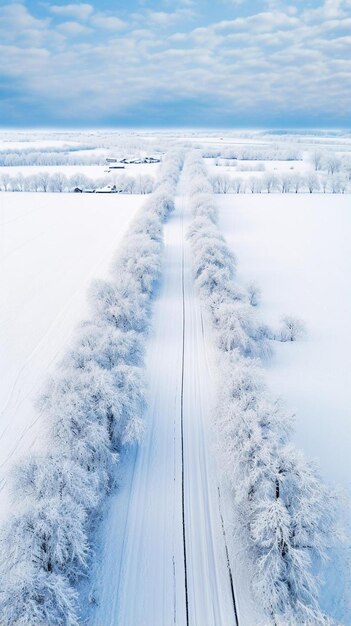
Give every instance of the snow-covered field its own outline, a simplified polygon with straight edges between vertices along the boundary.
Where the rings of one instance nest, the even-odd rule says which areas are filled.
[[[276,175],[283,174],[305,174],[313,171],[313,165],[307,160],[299,160],[285,161],[277,160],[267,161],[261,160],[257,161],[247,160],[234,161],[229,165],[227,159],[207,159],[209,170],[212,176],[225,174],[233,177],[238,176],[245,178],[252,176],[263,176],[267,171]]]
[[[26,177],[44,171],[50,173],[62,173],[69,177],[78,174],[82,174],[86,176],[90,179],[97,179],[106,177],[109,173],[107,165],[43,165],[41,166],[21,165],[19,166],[4,166],[0,167],[0,175],[7,174],[11,176],[15,176],[21,174]],[[158,169],[158,164],[126,164],[124,169],[113,170],[118,174],[126,174],[135,176],[147,174],[156,178]]]
[[[163,274],[153,309],[146,354],[147,408],[145,416],[146,433],[141,444],[122,453],[118,470],[119,488],[111,497],[96,536],[96,555],[89,577],[79,586],[82,622],[90,626],[255,626],[273,623],[263,617],[251,594],[246,557],[233,535],[230,514],[232,497],[222,481],[221,462],[213,440],[216,370],[210,324],[194,286],[190,248],[186,233],[192,218],[186,178],[178,184],[175,197],[176,209],[164,227]],[[296,414],[295,445],[319,465],[324,482],[343,490],[351,498],[351,425],[348,417],[351,394],[349,379],[351,339],[348,329],[351,312],[349,244],[351,237],[350,195],[313,193],[225,194],[212,196],[219,207],[219,228],[238,260],[238,281],[244,287],[255,281],[263,292],[256,316],[271,327],[278,328],[284,314],[303,319],[307,332],[297,342],[273,342],[274,354],[264,362],[264,376],[273,395],[281,397],[288,412]],[[109,266],[145,196],[9,192],[0,193],[0,380],[0,523],[11,514],[8,471],[26,455],[46,448],[46,425],[44,416],[33,403],[49,372],[66,351],[75,326],[88,315],[87,292],[94,277],[108,278]],[[96,133],[85,137],[91,149],[105,156],[126,145],[130,153],[145,150],[145,146],[196,146],[205,151],[240,148],[300,152],[302,159],[239,160],[234,168],[214,158],[203,159],[207,173],[243,177],[299,173],[305,176],[315,171],[311,157],[316,145],[340,155],[344,146],[343,176],[347,174],[350,137],[277,136],[258,133],[167,132],[119,137]],[[351,625],[347,604],[351,598],[338,562],[330,561],[324,608],[344,626]],[[84,145],[84,133],[46,136],[45,131],[37,143],[30,133],[23,143],[7,135],[0,148],[57,148]],[[82,173],[92,179],[104,176],[105,165],[0,166],[0,173],[32,175],[44,169],[69,175]],[[157,180],[163,167],[156,164],[126,165],[125,174],[150,174]]]
[[[320,465],[325,478],[343,485],[351,493],[351,460],[349,452],[351,444],[351,425],[348,408],[351,402],[351,389],[349,383],[349,356],[351,352],[351,337],[348,329],[351,316],[351,294],[349,288],[349,244],[351,237],[351,219],[349,197],[301,196],[267,197],[259,194],[252,196],[220,198],[220,227],[238,259],[239,279],[246,283],[257,282],[263,292],[259,312],[264,321],[277,327],[284,314],[302,318],[306,326],[306,336],[295,343],[275,343],[274,358],[267,366],[267,375],[273,389],[283,397],[297,419],[297,442],[311,458],[315,458]]]
[[[279,327],[280,319],[287,314],[303,319],[306,329],[305,336],[295,343],[275,343],[273,357],[266,363],[266,375],[270,388],[283,400],[287,410],[295,415],[296,425],[295,441],[309,459],[314,460],[327,484],[342,490],[346,498],[347,532],[349,537],[351,522],[351,425],[349,408],[351,403],[350,372],[351,339],[349,331],[351,312],[349,241],[351,237],[351,221],[350,202],[348,196],[283,196],[255,196],[223,198],[219,201],[221,228],[238,260],[238,275],[243,284],[255,281],[262,290],[261,302],[258,313],[263,320],[275,327]],[[350,591],[347,570],[351,554],[350,538],[345,547],[346,557],[335,574],[335,561],[329,567],[327,583],[322,595],[326,608],[345,625],[351,623],[349,607]]]
[[[0,320],[0,374],[1,378],[0,397],[0,459],[0,513],[1,519],[7,515],[8,492],[6,488],[8,468],[22,456],[44,443],[45,427],[33,405],[35,399],[51,367],[64,351],[74,328],[87,314],[87,291],[93,278],[105,276],[115,251],[136,211],[144,200],[144,196],[112,196],[10,193],[2,193],[0,197],[0,250],[1,258],[0,273],[1,295]]]

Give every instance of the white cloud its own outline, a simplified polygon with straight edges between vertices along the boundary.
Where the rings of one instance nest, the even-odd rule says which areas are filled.
[[[18,43],[21,47],[30,46],[28,47],[44,45],[47,41],[52,45],[57,45],[62,42],[62,35],[52,30],[50,18],[43,19],[39,19],[33,16],[28,10],[25,5],[15,2],[15,3],[4,5],[0,8],[0,42],[5,43],[11,42]]]
[[[92,29],[79,23],[79,22],[70,21],[66,21],[59,24],[58,27],[59,30],[69,36],[73,36],[85,34],[92,32]]]
[[[194,17],[193,11],[189,8],[179,8],[174,11],[163,11],[147,10],[142,13],[136,13],[132,14],[132,18],[136,21],[140,23],[144,23],[153,24],[162,27],[167,27],[185,20],[188,20]]]
[[[94,11],[86,12],[83,23],[76,17],[57,24],[57,20],[40,20],[32,16],[23,5],[11,4],[0,8],[0,50],[3,72],[15,81],[23,96],[42,102],[53,117],[65,111],[77,119],[98,120],[113,113],[117,115],[152,102],[155,106],[187,98],[194,100],[204,107],[211,97],[212,106],[221,113],[235,111],[236,115],[266,111],[285,114],[305,112],[309,115],[330,112],[337,116],[345,113],[351,97],[351,76],[349,56],[350,37],[348,31],[351,23],[342,15],[327,17],[325,3],[319,10],[299,11],[267,10],[255,15],[217,22],[190,30],[188,19],[182,24],[180,9],[174,12],[145,10],[134,16],[129,26],[115,15]],[[105,29],[104,37],[95,36],[95,31],[88,27]],[[345,11],[346,1],[338,4]],[[119,63],[122,49],[124,63]]]
[[[24,4],[14,2],[16,3],[6,4],[0,7],[0,23],[6,27],[13,27],[17,31],[21,29],[42,29],[47,27],[50,20],[38,19],[31,15]]]
[[[123,29],[127,26],[126,22],[116,16],[112,16],[101,13],[98,13],[93,15],[91,19],[91,23],[98,28],[114,31],[118,31]]]
[[[326,0],[325,2],[324,9],[325,15],[328,17],[336,17],[340,14],[341,8],[341,4],[342,4],[341,0]]]
[[[76,4],[56,5],[51,5],[49,8],[52,13],[59,16],[67,17],[71,17],[82,21],[89,18],[93,12],[94,8],[91,4],[83,3]]]

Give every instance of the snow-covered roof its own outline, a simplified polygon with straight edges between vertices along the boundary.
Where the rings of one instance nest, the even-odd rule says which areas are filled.
[[[106,186],[99,188],[97,188],[95,192],[98,193],[116,193],[116,188],[115,186],[107,185]]]

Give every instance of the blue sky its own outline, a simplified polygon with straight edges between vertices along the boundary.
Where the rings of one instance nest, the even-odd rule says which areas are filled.
[[[5,126],[95,126],[136,126],[159,127],[167,126],[256,127],[350,127],[351,94],[351,0],[329,0],[291,3],[279,0],[130,0],[102,0],[81,3],[37,0],[0,0],[0,125]]]

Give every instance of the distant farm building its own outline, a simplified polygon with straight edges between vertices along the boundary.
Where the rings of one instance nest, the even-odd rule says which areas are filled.
[[[118,191],[116,185],[106,185],[106,186],[99,188],[95,190],[95,193],[117,193]]]
[[[120,163],[131,164],[145,164],[158,163],[162,160],[160,158],[152,156],[148,156],[146,157],[139,157],[125,158],[120,161]]]
[[[109,170],[120,169],[125,169],[125,165],[123,163],[115,161],[110,161],[107,163],[108,165]]]

